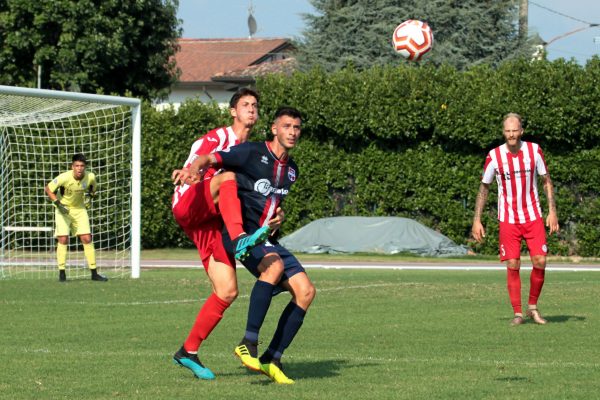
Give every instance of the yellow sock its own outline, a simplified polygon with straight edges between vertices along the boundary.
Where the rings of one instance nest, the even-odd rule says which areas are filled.
[[[58,268],[60,270],[65,270],[67,255],[68,249],[68,245],[57,243],[57,248],[56,253]]]
[[[96,269],[96,264],[95,251],[94,244],[91,242],[87,244],[83,244],[84,254],[86,258],[88,265],[89,269]]]

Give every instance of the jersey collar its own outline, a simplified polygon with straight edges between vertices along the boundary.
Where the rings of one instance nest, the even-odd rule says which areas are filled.
[[[273,151],[269,142],[268,141],[264,143],[266,144],[268,150],[274,158],[280,162],[284,163],[288,161],[289,156],[287,152],[284,152],[284,154],[282,154],[281,158],[277,157]]]
[[[518,157],[519,155],[522,151],[524,146],[525,146],[525,142],[521,141],[520,143],[519,152],[516,153],[518,154],[513,154],[509,149],[506,143],[505,142],[502,146],[504,151],[507,155],[509,157]]]

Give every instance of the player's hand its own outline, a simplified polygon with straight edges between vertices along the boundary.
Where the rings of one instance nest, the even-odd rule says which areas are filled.
[[[182,169],[177,169],[173,171],[172,176],[172,180],[174,185],[192,184],[199,181],[200,177],[198,173],[194,173],[190,170],[186,168]]]
[[[281,207],[277,207],[275,217],[272,218],[268,223],[269,228],[274,232],[275,231],[280,227],[283,222],[285,218],[285,214],[282,209]]]
[[[549,213],[546,219],[546,226],[549,227],[549,234],[551,234],[559,231],[559,226],[558,219],[555,213]]]
[[[477,221],[473,223],[472,230],[471,232],[473,237],[477,242],[481,243],[485,237],[485,230],[481,222]]]
[[[69,214],[69,208],[64,205],[58,199],[53,202],[55,206],[56,206],[60,213],[65,214]]]
[[[95,194],[90,192],[91,193],[86,193],[84,196],[84,204],[86,209],[89,209],[91,206],[91,201]]]

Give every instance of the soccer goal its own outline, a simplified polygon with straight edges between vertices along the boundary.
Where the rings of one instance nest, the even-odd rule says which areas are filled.
[[[140,277],[140,150],[141,112],[139,99],[56,91],[0,86],[0,201],[1,233],[0,278],[57,278],[56,241],[54,234],[54,207],[44,192],[45,185],[61,173],[71,169],[72,155],[83,152],[87,159],[87,170],[95,173],[97,181],[96,195],[88,211],[99,271],[110,277],[127,276]],[[90,275],[79,238],[70,237],[67,264],[67,279],[84,278],[89,279]]]

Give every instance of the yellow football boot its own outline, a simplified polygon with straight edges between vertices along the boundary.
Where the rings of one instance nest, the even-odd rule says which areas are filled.
[[[257,353],[257,349],[256,346],[248,345],[244,344],[240,344],[234,349],[234,353],[240,360],[243,365],[247,368],[253,371],[257,372],[261,372],[261,365],[258,358],[256,357]]]
[[[275,382],[279,384],[295,384],[294,380],[287,377],[284,373],[281,368],[281,363],[276,361],[272,361],[267,364],[260,364],[261,372],[270,378]]]

